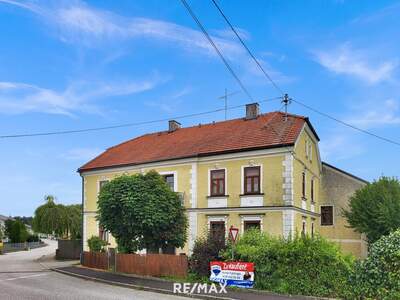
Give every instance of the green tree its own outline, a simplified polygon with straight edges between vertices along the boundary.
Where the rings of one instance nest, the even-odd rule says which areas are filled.
[[[343,210],[343,214],[352,228],[361,233],[365,233],[370,244],[378,240],[381,236],[386,235],[400,227],[400,183],[396,178],[382,177],[379,180],[367,185],[358,191],[350,198],[349,209],[347,210]]]
[[[61,204],[56,204],[54,196],[49,195],[45,197],[46,203],[38,207],[35,211],[33,222],[33,228],[35,232],[51,234],[55,234],[60,237],[70,237],[75,238],[80,236],[82,219],[81,205],[73,205],[65,206]]]
[[[26,241],[29,235],[26,228],[25,224],[24,224],[19,220],[17,220],[9,219],[5,221],[6,233],[6,234],[12,243],[22,243]]]
[[[151,171],[146,174],[137,174],[130,176],[125,176],[118,177],[106,184],[102,189],[99,195],[98,204],[98,217],[99,223],[115,237],[120,251],[128,253],[131,253],[144,248],[151,250],[168,247],[182,247],[187,239],[187,218],[183,207],[177,194],[172,192],[161,176],[156,171]]]

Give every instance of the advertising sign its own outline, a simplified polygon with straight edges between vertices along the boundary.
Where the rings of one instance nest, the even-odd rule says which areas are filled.
[[[218,282],[224,284],[228,286],[233,286],[247,288],[252,288],[254,284],[254,263],[242,262],[225,262],[211,261],[210,264],[211,275],[210,276],[210,280],[214,282]]]

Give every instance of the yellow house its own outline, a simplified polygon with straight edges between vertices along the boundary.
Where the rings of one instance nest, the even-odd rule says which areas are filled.
[[[240,234],[249,228],[256,227],[273,235],[286,237],[301,232],[312,235],[319,232],[336,241],[340,241],[344,250],[360,256],[361,250],[346,246],[346,239],[361,239],[356,233],[347,238],[350,229],[345,228],[345,223],[339,215],[335,215],[335,224],[321,226],[321,204],[324,210],[324,220],[331,216],[325,206],[335,205],[336,201],[348,201],[350,192],[339,199],[329,194],[329,188],[334,182],[324,181],[324,166],[320,159],[318,143],[319,138],[307,117],[277,112],[260,114],[258,103],[246,105],[246,113],[243,118],[183,128],[174,120],[169,121],[169,130],[144,135],[112,147],[80,168],[79,172],[82,178],[83,202],[83,228],[84,250],[87,250],[87,239],[98,234],[115,246],[115,240],[99,227],[96,219],[97,197],[102,185],[117,176],[155,170],[164,176],[171,188],[182,196],[188,214],[189,224],[188,241],[183,249],[177,249],[176,253],[190,253],[196,237],[209,231],[227,235],[230,226],[238,227]]]

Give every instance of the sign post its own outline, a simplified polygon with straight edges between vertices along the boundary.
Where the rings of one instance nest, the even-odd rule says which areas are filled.
[[[238,228],[233,227],[233,225],[232,224],[229,230],[229,236],[231,240],[232,244],[232,260],[234,260],[234,246],[236,242],[239,230]]]

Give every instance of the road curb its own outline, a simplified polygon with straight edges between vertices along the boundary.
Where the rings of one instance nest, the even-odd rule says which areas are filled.
[[[59,269],[55,268],[51,268],[52,271],[66,275],[83,279],[96,282],[99,282],[115,286],[123,287],[133,289],[147,291],[154,292],[162,294],[168,294],[176,296],[180,296],[190,298],[194,298],[210,300],[236,300],[233,298],[225,297],[221,297],[208,295],[194,294],[190,294],[182,293],[178,294],[166,289],[153,288],[139,285],[129,284],[112,281],[102,279],[88,276],[74,273]]]

